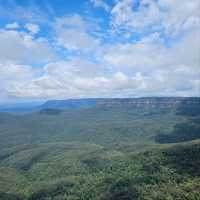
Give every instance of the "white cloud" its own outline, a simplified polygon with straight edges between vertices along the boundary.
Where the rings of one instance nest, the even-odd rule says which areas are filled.
[[[26,25],[25,23],[25,27],[31,34],[35,34],[38,33],[40,29],[38,25],[37,24],[27,23]]]
[[[94,50],[98,45],[99,43],[97,39],[95,39],[85,32],[83,31],[79,31],[72,29],[65,29],[67,30],[62,30],[62,31],[58,33],[58,43],[66,48],[70,50],[78,50],[86,52]]]
[[[62,98],[105,97],[117,97],[140,96],[150,96],[154,95],[161,96],[199,96],[199,68],[192,67],[187,65],[179,65],[176,63],[171,66],[157,66],[146,72],[142,69],[138,68],[128,73],[125,73],[123,68],[119,69],[116,68],[112,73],[106,73],[106,67],[103,69],[103,65],[94,63],[87,60],[74,58],[74,59],[67,61],[52,62],[46,65],[38,71],[29,66],[9,65],[3,68],[0,65],[0,80],[1,84],[0,91],[4,91],[5,94],[19,98],[32,98],[40,99],[49,98],[53,99]],[[16,74],[20,74],[21,75],[16,77]]]
[[[118,1],[111,11],[111,15],[112,19],[111,24],[114,30],[120,32],[118,31],[130,32],[128,33],[137,32],[141,32],[148,28],[155,30],[157,29],[159,22],[160,24],[161,18],[160,11],[158,6],[154,0],[145,0],[139,1],[139,5],[137,5],[137,2],[133,0],[121,0],[123,1]]]
[[[125,35],[130,35],[135,32],[143,33],[138,40],[132,41],[128,39],[122,42],[118,40],[113,41],[112,35],[106,35],[108,42],[99,39],[101,34],[97,37],[95,34],[99,27],[90,20],[85,20],[78,15],[74,15],[55,19],[53,23],[53,30],[54,38],[40,38],[35,35],[39,30],[39,26],[35,24],[26,24],[27,31],[18,30],[4,29],[0,29],[0,97],[5,98],[10,96],[20,98],[34,98],[38,99],[47,98],[70,98],[93,97],[116,97],[139,96],[200,96],[200,23],[198,12],[198,0],[187,1],[169,0],[141,0],[139,7],[133,5],[134,0],[123,0],[117,1],[111,12],[112,25],[117,31],[121,32]],[[57,46],[62,53],[59,60],[55,60],[55,50]],[[97,6],[104,6],[97,3],[102,1],[100,1],[91,1]],[[35,64],[39,64],[43,67],[37,68],[31,67]],[[66,52],[70,53],[67,60],[63,56]],[[50,45],[50,39],[54,47],[54,51]]]
[[[0,91],[2,91],[9,96],[13,96],[19,98],[66,98],[105,96],[117,95],[115,93],[116,92],[119,94],[119,90],[123,89],[123,85],[128,85],[129,81],[127,76],[121,72],[117,72],[111,75],[95,73],[95,69],[92,74],[90,70],[84,74],[80,73],[85,70],[85,64],[95,67],[95,64],[84,60],[80,61],[74,60],[68,61],[70,62],[63,61],[48,64],[43,67],[42,71],[37,71],[33,68],[29,66],[9,65],[5,66],[1,65],[0,68],[0,83],[1,81]],[[20,76],[16,76],[16,74],[20,74]]]
[[[133,32],[154,31],[162,31],[169,36],[175,36],[179,34],[184,30],[194,28],[200,25],[200,20],[199,12],[200,8],[200,4],[199,0],[194,0],[190,1],[186,0],[181,1],[179,0],[161,0],[157,1],[153,0],[143,0],[139,1],[139,6],[135,0],[123,0],[117,2],[115,6],[112,9],[111,13],[112,19],[112,23],[111,23],[115,30],[119,31],[120,30],[124,30],[128,32]]]
[[[199,12],[200,8],[200,4],[199,0],[195,0],[189,1],[185,0],[181,1],[177,0],[172,1],[168,0],[160,0],[159,2],[159,6],[163,9],[167,10],[166,13],[163,13],[162,25],[165,29],[165,32],[170,35],[175,35],[179,34],[183,31],[199,28],[200,22],[200,17]]]
[[[181,95],[186,96],[195,95],[200,96],[200,87],[199,83],[200,75],[200,30],[194,30],[189,32],[173,43],[170,47],[166,47],[162,40],[160,39],[159,34],[155,33],[152,35],[145,37],[141,40],[137,42],[133,43],[128,42],[124,44],[111,45],[107,50],[103,57],[103,58],[107,64],[113,66],[113,68],[123,71],[127,71],[131,74],[140,74],[140,79],[135,79],[135,83],[139,81],[142,87],[138,90],[133,89],[132,92],[137,95],[142,95],[142,94],[146,96],[151,95]]]
[[[31,67],[26,65],[6,64],[0,64],[0,94],[2,99],[4,98],[6,99],[10,97],[11,98],[18,96],[18,93],[25,87],[30,83],[30,81],[34,79],[34,78],[38,73],[37,69],[35,69]]]
[[[18,23],[16,22],[12,23],[6,24],[6,29],[18,29],[20,27]]]
[[[163,59],[164,56],[165,58],[166,49],[163,45],[162,41],[160,40],[159,39],[159,35],[155,33],[147,37],[146,37],[139,41],[134,43],[126,43],[122,44],[112,45],[107,50],[107,52],[103,57],[108,64],[113,65],[118,68],[129,68],[135,70],[147,71],[152,70],[152,67],[160,66]]]
[[[34,38],[32,35],[25,32],[14,30],[10,30],[0,29],[0,63],[16,63],[31,64],[48,62],[54,58],[54,53],[48,42],[45,38]]]
[[[165,46],[163,42],[159,38],[159,34],[156,33],[147,37],[140,41],[132,43],[112,45],[105,50],[105,54],[102,58],[102,63],[96,63],[78,56],[74,57],[70,60],[66,61],[51,62],[43,66],[39,71],[32,67],[21,65],[1,65],[0,68],[1,96],[12,96],[18,98],[44,99],[49,98],[53,99],[62,98],[105,97],[152,96],[199,96],[199,76],[200,72],[199,61],[199,48],[198,37],[199,31],[187,33],[188,34],[169,48]]]
[[[93,37],[90,30],[91,30],[91,24],[86,23],[79,15],[74,15],[68,17],[62,18],[58,18],[55,23],[54,27],[56,32],[56,37],[58,44],[64,47],[69,50],[78,50],[82,52],[90,52],[96,50],[99,46],[100,42],[97,38]]]
[[[107,48],[107,53],[105,53],[103,57],[105,61],[114,66],[118,68],[123,68],[123,69],[127,68],[135,70],[140,70],[144,72],[151,71],[157,68],[170,68],[174,65],[186,65],[192,69],[190,70],[197,70],[200,64],[199,62],[200,58],[200,37],[199,39],[200,30],[196,30],[185,35],[178,40],[173,42],[173,43],[170,47],[166,47],[165,43],[160,38],[158,33],[155,33],[143,38],[143,39],[134,43],[128,42],[123,44],[121,43],[115,45],[111,45],[110,48]]]
[[[103,0],[90,0],[91,2],[91,4],[92,2],[94,6],[97,7],[103,8],[105,11],[109,11],[109,9],[110,9],[108,4]]]

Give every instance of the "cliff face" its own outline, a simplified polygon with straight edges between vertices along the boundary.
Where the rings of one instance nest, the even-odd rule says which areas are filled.
[[[181,107],[179,106],[188,107],[200,107],[200,97],[146,97],[144,98],[119,98],[89,99],[79,99],[59,100],[52,100],[47,102],[40,107],[45,108],[76,108],[83,107],[102,106],[106,107],[115,106],[123,106],[138,107],[143,107],[147,108],[149,107],[172,108]]]
[[[116,105],[128,105],[136,107],[164,107],[173,108],[179,106],[200,106],[200,98],[192,98],[174,97],[148,97],[146,98],[136,98],[118,99],[110,99],[102,100],[97,102],[98,105],[105,105],[109,106]]]

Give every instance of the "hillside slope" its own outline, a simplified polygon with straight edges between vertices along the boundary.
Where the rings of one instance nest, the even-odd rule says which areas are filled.
[[[155,200],[166,199],[195,200],[199,199],[200,189],[200,172],[199,168],[200,160],[200,141],[178,144],[138,153],[131,152],[125,153],[114,150],[106,150],[99,146],[87,144],[69,143],[61,143],[30,147],[19,150],[15,153],[4,158],[0,163],[0,197],[4,195],[5,199],[24,199],[33,200],[62,199],[71,199],[76,200],[80,199],[103,200],[127,200],[144,199]]]

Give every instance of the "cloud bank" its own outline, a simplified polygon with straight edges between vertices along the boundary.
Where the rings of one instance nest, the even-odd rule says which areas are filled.
[[[48,34],[42,34],[44,27],[41,23],[25,22],[24,24],[19,21],[5,24],[0,30],[0,96],[2,100],[12,99],[40,99],[98,97],[127,97],[150,96],[200,96],[200,20],[199,11],[200,9],[199,0],[186,1],[172,0],[144,0],[140,1],[132,0],[128,0],[114,1],[112,5],[106,4],[106,1],[96,1],[91,0],[91,9],[100,9],[108,15],[106,19],[93,19],[84,17],[79,14],[72,14],[61,17],[55,16],[49,25]],[[103,20],[108,24],[106,29],[102,27],[101,22]]]

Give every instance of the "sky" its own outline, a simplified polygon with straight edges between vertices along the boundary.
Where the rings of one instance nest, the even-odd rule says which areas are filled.
[[[82,0],[0,0],[0,102],[78,98],[111,97],[133,97],[156,96],[200,96],[200,0]]]

